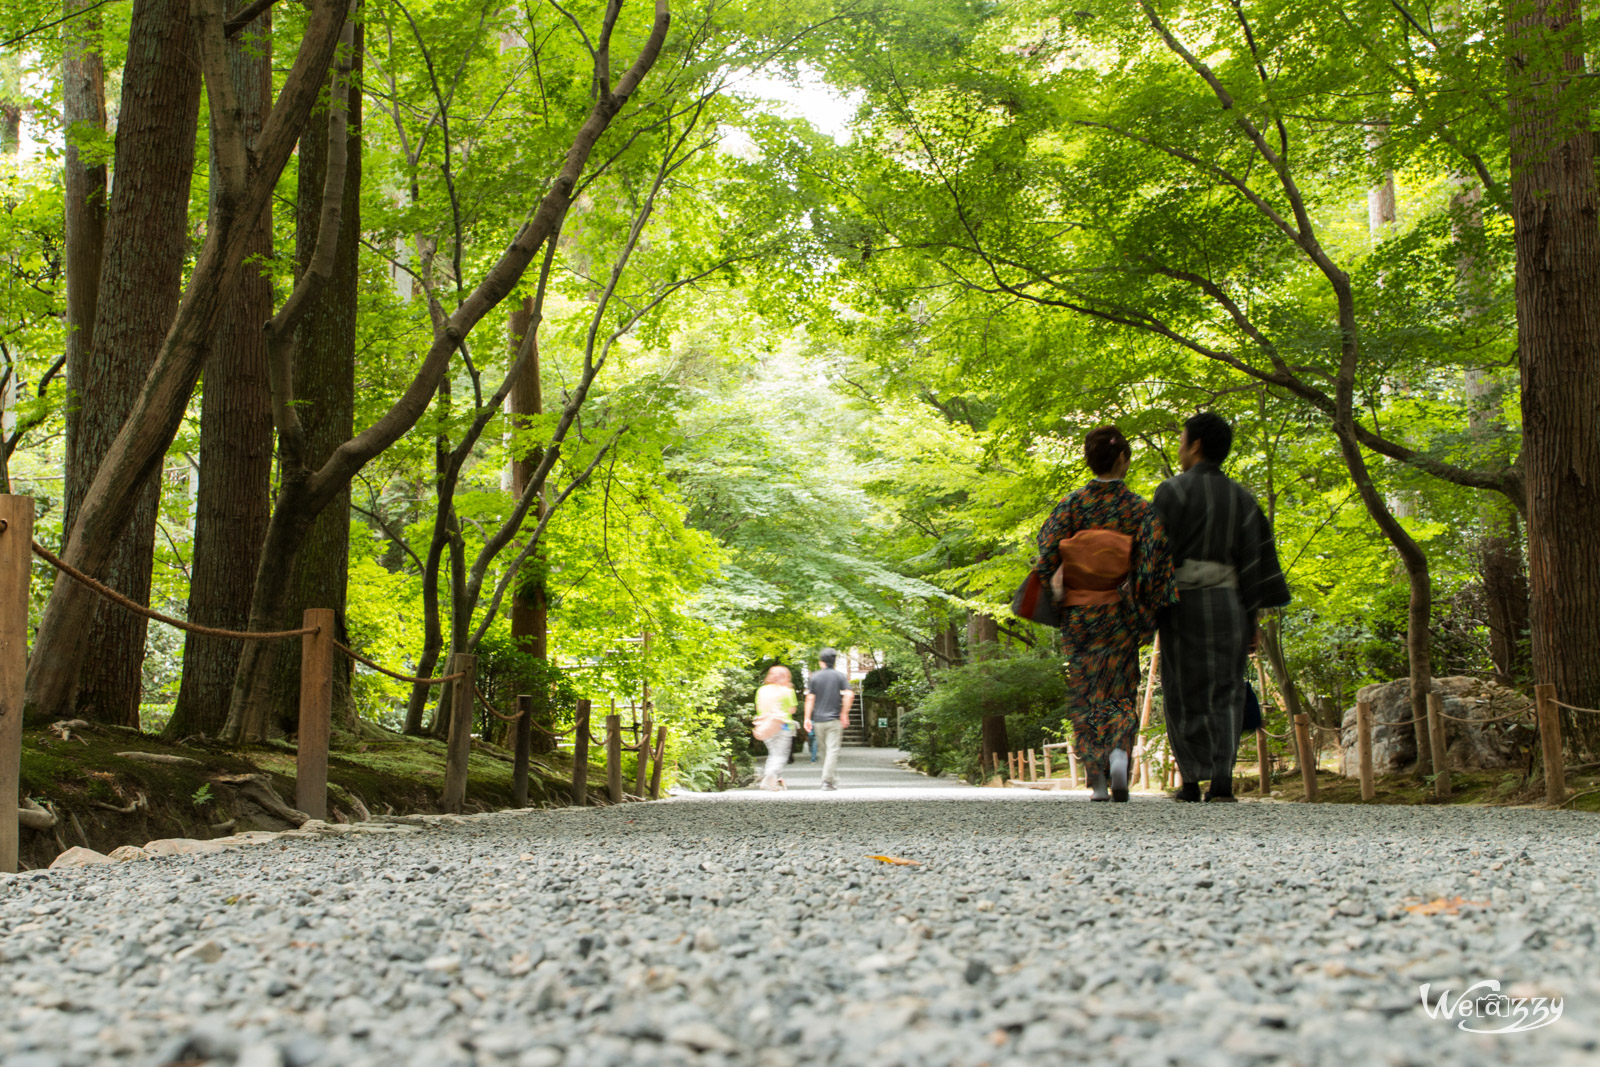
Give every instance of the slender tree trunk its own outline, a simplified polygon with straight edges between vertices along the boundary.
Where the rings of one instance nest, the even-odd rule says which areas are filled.
[[[99,37],[99,15],[80,15],[67,23],[63,56],[63,121],[66,127],[64,179],[65,215],[66,318],[69,331],[65,343],[68,401],[65,420],[67,453],[76,449],[81,411],[78,401],[92,344],[94,319],[98,298],[106,220],[107,169],[104,161],[86,162],[79,143],[105,135],[106,117],[103,61]],[[86,6],[90,0],[67,0],[65,8],[68,15]]]
[[[517,648],[544,663],[548,658],[548,621],[544,555],[542,551],[529,560],[515,586],[510,615],[512,637]],[[530,356],[508,398],[514,428],[522,428],[525,424],[521,417],[542,415],[543,411],[541,369],[537,336],[534,336]],[[530,748],[535,754],[554,751],[554,739],[547,731],[553,727],[553,714],[546,693],[534,693],[534,721],[537,725],[530,733]],[[520,499],[534,475],[543,450],[533,449],[515,456],[512,465],[511,494]],[[532,321],[533,299],[526,296],[520,306],[510,313],[509,343],[513,360],[529,330]],[[535,522],[544,515],[545,503],[543,493],[533,518]]]
[[[1571,80],[1583,70],[1582,6],[1574,0],[1508,0],[1509,82],[1512,210],[1516,251],[1516,296],[1522,378],[1523,456],[1528,495],[1528,545],[1534,678],[1555,686],[1559,700],[1590,708],[1600,703],[1600,614],[1594,609],[1600,595],[1600,473],[1600,237],[1594,139],[1589,126],[1589,111]],[[1566,714],[1565,729],[1577,744],[1590,749],[1600,743],[1600,721],[1591,716]]]
[[[70,529],[97,470],[127,418],[175,314],[181,294],[183,266],[189,249],[188,199],[194,160],[200,87],[186,0],[135,0],[118,126],[114,173],[92,343],[80,383],[78,424],[67,456],[65,528]],[[72,658],[82,666],[50,693],[37,693],[41,714],[65,714],[69,708],[92,720],[137,727],[147,621],[103,600],[95,607],[94,620]],[[159,464],[143,479],[137,504],[112,553],[106,583],[141,603],[148,603],[160,482]],[[95,655],[79,659],[89,647]]]
[[[1005,715],[984,715],[981,724],[980,764],[986,775],[993,762],[993,756],[1010,751]],[[969,614],[967,632],[969,650],[976,660],[997,652],[998,640],[998,622],[993,617],[974,612]]]
[[[294,385],[297,406],[306,436],[306,462],[314,470],[354,434],[355,337],[358,295],[360,216],[363,27],[356,21],[350,90],[347,94],[347,159],[340,232],[333,271],[314,310],[300,322],[295,340]],[[348,486],[310,522],[294,555],[275,561],[290,564],[288,585],[273,625],[287,630],[298,627],[307,607],[333,608],[340,641],[348,640],[346,623],[350,497]],[[327,164],[328,112],[324,103],[314,114],[300,142],[297,196],[297,261],[302,272],[307,267],[316,243]],[[298,647],[283,647],[274,658],[269,700],[278,730],[289,734],[296,729],[300,671]],[[350,660],[335,656],[333,721],[352,729],[355,724],[350,689]]]
[[[18,154],[20,147],[21,121],[23,113],[21,83],[21,55],[16,51],[0,54],[0,155],[13,156]]]
[[[251,593],[270,514],[273,431],[265,333],[260,326],[273,315],[273,290],[266,260],[272,253],[272,213],[270,207],[261,212],[248,254],[262,262],[246,262],[220,315],[216,331],[217,343],[207,360],[202,395],[199,480],[187,618],[204,625],[241,629],[248,625]],[[164,734],[171,739],[196,734],[218,736],[224,725],[241,650],[240,642],[186,634],[178,700]],[[270,13],[265,13],[228,45],[229,61],[245,127],[246,142],[253,150],[272,101]]]

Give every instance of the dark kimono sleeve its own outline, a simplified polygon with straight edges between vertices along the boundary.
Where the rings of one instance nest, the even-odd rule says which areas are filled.
[[[1176,600],[1173,563],[1170,546],[1160,515],[1153,506],[1146,509],[1137,539],[1137,557],[1134,562],[1129,601],[1133,616],[1133,625],[1142,637],[1156,630],[1160,611]]]
[[[1254,613],[1262,609],[1287,605],[1292,598],[1280,565],[1271,528],[1257,501],[1250,497],[1241,534],[1238,570],[1240,600],[1247,611]]]
[[[1034,569],[1047,586],[1059,565],[1059,541],[1075,531],[1072,503],[1070,496],[1059,502],[1045,522],[1038,537],[1039,559]]]

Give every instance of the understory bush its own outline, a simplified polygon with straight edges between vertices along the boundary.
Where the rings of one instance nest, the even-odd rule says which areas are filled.
[[[929,774],[956,774],[975,781],[980,776],[981,726],[984,716],[1005,715],[1008,740],[1012,749],[1032,747],[1061,738],[1066,692],[1063,664],[1055,657],[1016,656],[987,659],[935,672],[933,685],[905,718],[903,742],[915,765]]]

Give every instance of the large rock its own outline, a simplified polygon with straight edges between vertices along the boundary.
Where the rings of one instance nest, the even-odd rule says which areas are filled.
[[[1504,722],[1445,721],[1445,735],[1452,770],[1489,769],[1520,766],[1527,746],[1533,740],[1531,698],[1490,680],[1461,676],[1434,678],[1433,689],[1442,697],[1444,714],[1467,720],[1491,720],[1517,711],[1524,714]],[[1361,688],[1356,698],[1371,703],[1373,716],[1373,765],[1377,774],[1397,773],[1413,765],[1417,757],[1408,678]],[[1355,706],[1344,711],[1341,738],[1345,753],[1345,776],[1352,777],[1359,775]]]
[[[93,865],[110,864],[115,862],[109,857],[95,850],[80,846],[74,846],[57,856],[50,865],[50,869],[82,867]]]

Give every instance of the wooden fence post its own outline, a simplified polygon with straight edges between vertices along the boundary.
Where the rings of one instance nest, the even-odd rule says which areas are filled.
[[[1030,782],[1036,782],[1038,779],[1038,763],[1036,750],[1031,748],[1027,751],[1028,773],[1027,777]]]
[[[574,721],[573,769],[571,799],[573,807],[586,807],[588,759],[591,725],[591,703],[588,699],[578,700]]]
[[[1269,738],[1264,729],[1257,728],[1256,733],[1257,759],[1259,783],[1259,791],[1261,796],[1269,796],[1271,791],[1271,764],[1272,758],[1269,743]]]
[[[1078,765],[1075,750],[1075,740],[1074,747],[1068,749],[1069,769],[1069,788],[1076,789],[1079,787],[1079,780]]]
[[[26,670],[34,500],[28,496],[0,495],[0,873],[16,873],[19,861],[19,826],[18,817],[24,684]]]
[[[653,730],[653,720],[647,708],[643,713],[642,722],[638,744],[636,786],[635,795],[642,797],[646,796],[646,790],[649,779],[648,774],[651,750],[651,737]]]
[[[1358,701],[1356,707],[1357,742],[1358,748],[1358,769],[1360,782],[1361,796],[1364,801],[1369,801],[1375,798],[1375,787],[1372,744],[1372,711],[1370,701]]]
[[[1451,795],[1451,783],[1448,759],[1442,698],[1437,692],[1428,692],[1427,697],[1427,720],[1434,773],[1434,795],[1436,799],[1448,799]]]
[[[1535,686],[1537,720],[1541,741],[1547,801],[1550,805],[1561,805],[1566,798],[1563,749],[1559,709],[1557,705],[1554,684],[1540,684]]]
[[[667,727],[663,725],[658,727],[651,774],[649,796],[651,800],[659,800],[664,751],[667,735]]]
[[[452,655],[450,673],[463,675],[451,683],[451,713],[447,745],[445,785],[441,806],[447,813],[459,813],[464,809],[475,704],[475,655],[464,653]]]
[[[315,632],[302,635],[302,652],[296,769],[296,807],[314,819],[327,820],[327,785],[331,723],[335,627],[335,611],[327,608],[310,608],[303,611],[302,628],[315,628]]]
[[[512,790],[514,807],[525,808],[528,804],[529,780],[529,766],[532,730],[533,699],[530,694],[520,694],[517,699],[519,716],[514,726],[513,779]]]
[[[621,716],[613,712],[607,716],[607,773],[609,798],[612,804],[620,804],[622,800],[621,737]]]
[[[1050,754],[1050,750],[1046,747],[1042,752],[1044,775],[1046,780],[1053,780],[1053,773]]]
[[[1317,796],[1317,784],[1315,760],[1311,743],[1309,715],[1303,713],[1293,716],[1293,724],[1305,797],[1306,801],[1314,801]]]

